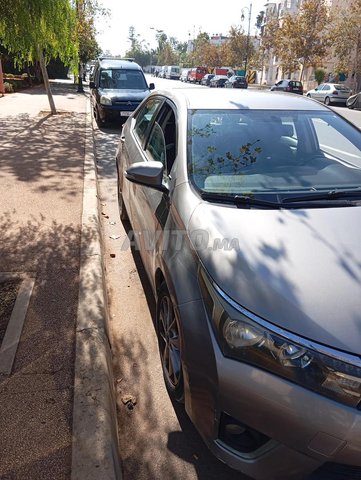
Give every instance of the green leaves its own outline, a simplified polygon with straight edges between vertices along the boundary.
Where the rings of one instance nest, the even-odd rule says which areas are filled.
[[[76,16],[69,0],[11,0],[0,0],[0,37],[3,45],[15,56],[18,63],[28,62],[33,63],[38,59],[38,46],[44,51],[47,58],[58,57],[67,64],[77,53],[72,36],[75,28]]]

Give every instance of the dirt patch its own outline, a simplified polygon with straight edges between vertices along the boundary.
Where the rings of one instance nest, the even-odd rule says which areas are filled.
[[[20,286],[22,279],[13,279],[6,281],[0,283],[0,345],[4,337],[8,323],[10,319],[12,311],[14,307],[17,296]]]

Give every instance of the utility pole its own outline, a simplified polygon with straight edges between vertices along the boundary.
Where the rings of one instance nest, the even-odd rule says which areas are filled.
[[[245,7],[240,11],[242,12],[241,17],[242,22],[245,18],[244,14],[244,10],[248,10],[248,27],[246,45],[245,65],[244,67],[245,73],[246,78],[247,76],[247,68],[249,51],[250,31],[251,18],[252,10],[252,2],[251,2],[249,7]]]

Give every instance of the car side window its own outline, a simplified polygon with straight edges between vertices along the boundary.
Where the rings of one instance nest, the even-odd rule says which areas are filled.
[[[159,161],[164,165],[164,180],[167,184],[177,153],[177,137],[176,118],[173,108],[166,102],[160,109],[151,130],[146,150],[151,157],[151,159]]]
[[[164,133],[161,127],[158,122],[155,122],[152,129],[148,142],[146,151],[150,155],[152,160],[159,161],[165,166],[166,160],[166,145],[165,140]]]
[[[326,91],[330,90],[330,85],[325,85],[323,89],[324,90],[328,90]]]
[[[154,116],[163,100],[161,98],[151,97],[146,103],[137,116],[135,127],[135,132],[142,144],[146,137],[148,129],[151,123]]]
[[[346,162],[347,165],[351,166],[355,158],[360,158],[360,152],[359,148],[342,134],[342,132],[337,129],[337,124],[333,125],[325,120],[320,118],[316,118],[311,121],[316,134],[320,150],[324,152],[330,158],[337,162]],[[342,145],[342,149],[340,149],[340,145]],[[353,165],[354,169],[355,165]]]

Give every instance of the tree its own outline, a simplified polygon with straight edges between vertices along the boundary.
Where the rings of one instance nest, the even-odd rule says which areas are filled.
[[[96,39],[96,30],[94,22],[97,15],[107,15],[107,11],[99,6],[98,2],[95,0],[76,0],[77,26],[77,40],[79,47],[79,61],[84,64],[90,60],[94,60],[101,54],[101,50]]]
[[[228,39],[222,48],[224,56],[224,60],[223,64],[242,67],[244,63],[246,56],[249,58],[251,57],[254,51],[254,47],[252,43],[247,41],[247,37],[244,33],[243,29],[238,27],[231,27],[228,35]]]
[[[101,50],[96,40],[96,32],[94,23],[95,17],[97,14],[101,13],[105,15],[107,11],[99,6],[97,0],[75,0],[76,22],[76,36],[75,41],[78,47],[78,92],[84,93],[82,80],[83,70],[83,65],[91,59],[97,58],[101,52]]]
[[[321,64],[328,52],[330,44],[330,36],[331,18],[329,14],[329,9],[327,5],[327,0],[304,0],[297,14],[295,15],[287,14],[282,20],[281,25],[277,32],[275,50],[284,71],[289,73],[293,71],[301,64],[300,80],[302,80],[304,69],[311,66],[315,67]]]
[[[46,69],[46,62],[52,57],[58,57],[68,65],[77,55],[77,47],[72,40],[72,35],[75,29],[75,12],[68,0],[11,0],[0,0],[0,36],[2,43],[15,57],[18,64],[31,63],[39,61],[52,114],[57,113],[51,91]]]
[[[325,70],[321,69],[316,69],[314,73],[315,77],[315,81],[316,80],[318,85],[319,85],[324,81],[326,73]]]
[[[208,63],[210,40],[209,35],[205,32],[200,32],[196,38],[193,43],[193,51],[189,55],[189,63],[193,65],[207,65]]]
[[[129,34],[128,38],[131,44],[130,49],[126,51],[125,56],[130,58],[134,58],[137,63],[143,67],[149,63],[150,63],[150,58],[154,56],[154,51],[149,50],[149,44],[147,44],[147,47],[144,47],[145,41],[141,39],[139,34],[137,34],[134,26],[129,27]]]
[[[332,35],[333,52],[337,60],[335,65],[338,70],[347,74],[351,74],[353,78],[353,87],[356,92],[361,90],[361,6],[361,0],[354,0],[351,5],[346,8],[342,11],[338,13],[337,18],[334,19]]]

